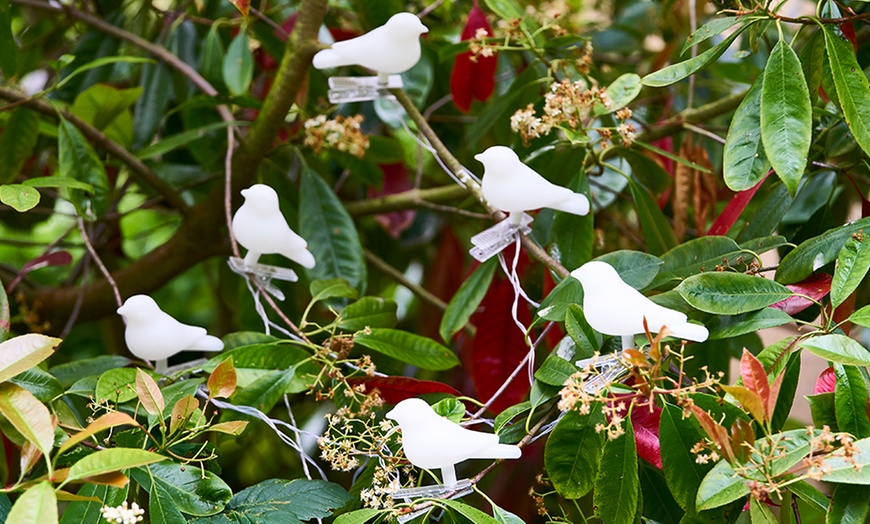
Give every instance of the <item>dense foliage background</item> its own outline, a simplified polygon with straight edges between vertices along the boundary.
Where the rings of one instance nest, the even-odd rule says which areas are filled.
[[[0,0],[0,341],[0,523],[96,522],[113,511],[155,523],[300,522],[317,518],[358,523],[421,511],[417,522],[443,511],[447,522],[865,522],[870,506],[868,387],[870,299],[865,280],[870,264],[864,229],[870,222],[870,95],[864,2],[766,3],[615,0],[611,2],[483,0],[447,2],[280,0],[107,1]],[[475,460],[459,467],[476,491],[460,500],[391,501],[389,493],[398,486],[437,484],[438,478],[406,466],[395,428],[381,417],[398,400],[422,395],[450,420],[475,422],[523,448],[523,459],[495,464]],[[469,238],[503,217],[481,198],[475,154],[494,144],[507,145],[547,179],[588,195],[595,210],[583,218],[546,209],[536,213],[531,234],[484,264],[471,261]],[[390,99],[333,106],[327,100],[327,76],[367,74],[355,68],[315,71],[310,58],[327,42],[357,36],[402,11],[417,13],[428,27],[421,59]],[[294,283],[276,282],[287,298],[281,302],[228,268],[227,257],[238,252],[226,226],[245,188],[259,181],[277,189],[286,219],[308,242],[318,264]],[[611,263],[629,285],[710,328],[709,341],[689,344],[650,335],[639,350],[621,351],[620,340],[595,332],[583,318],[583,288],[567,273],[595,257]],[[164,377],[127,352],[117,308],[129,295],[148,293],[172,316],[224,338],[224,352]],[[812,396],[796,394],[803,358],[804,374],[821,372]],[[578,368],[575,362],[598,355],[611,367]],[[590,386],[614,369],[619,379],[603,389]],[[812,421],[788,416],[808,407]],[[289,266],[280,256],[266,256],[265,263]],[[172,365],[201,356],[182,353]]]

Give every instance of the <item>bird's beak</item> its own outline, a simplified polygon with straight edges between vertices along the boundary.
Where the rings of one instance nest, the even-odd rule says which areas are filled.
[[[421,23],[421,27],[420,29],[422,34],[428,33],[429,31],[427,27]]]
[[[392,420],[396,420],[394,415],[395,409],[391,410],[385,414],[385,418],[391,419]]]
[[[123,315],[125,312],[124,306],[123,305],[116,310],[116,311],[119,315]]]
[[[478,153],[480,154],[476,154],[473,158],[478,161],[482,163],[484,162],[483,153]]]
[[[240,192],[243,197],[247,197],[247,191],[248,193],[249,189],[244,189],[240,191]]]

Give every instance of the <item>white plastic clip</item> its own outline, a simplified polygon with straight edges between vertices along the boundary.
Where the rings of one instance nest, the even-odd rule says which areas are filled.
[[[283,281],[294,282],[298,280],[298,276],[292,269],[255,263],[253,264],[246,264],[243,259],[236,257],[230,257],[228,261],[229,266],[233,272],[242,276],[251,276],[261,284],[263,288],[278,300],[283,301],[285,297],[282,291],[270,282],[274,279]]]
[[[382,98],[393,100],[396,98],[388,91],[392,89],[402,89],[403,83],[401,75],[390,75],[385,79],[381,77],[330,77],[328,81],[329,89],[328,96],[329,102],[335,104],[376,100]]]
[[[502,251],[508,246],[515,241],[519,234],[528,235],[531,231],[530,225],[534,219],[529,215],[523,212],[518,222],[510,217],[498,223],[484,231],[473,236],[470,240],[474,246],[469,252],[478,262],[483,262]]]
[[[392,500],[402,501],[406,503],[410,503],[417,499],[426,498],[436,498],[453,500],[464,496],[473,492],[473,485],[469,479],[461,479],[456,484],[448,485],[436,485],[411,488],[398,489],[391,493]],[[401,523],[407,522],[431,510],[431,507],[415,512],[397,517],[397,520]]]

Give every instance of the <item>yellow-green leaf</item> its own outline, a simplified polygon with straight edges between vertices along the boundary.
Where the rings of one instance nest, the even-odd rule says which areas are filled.
[[[50,356],[61,342],[61,339],[38,334],[26,334],[7,340],[0,344],[0,383],[7,380],[38,364]]]
[[[54,443],[54,426],[48,408],[28,391],[12,383],[2,383],[0,387],[0,412],[26,439],[34,444],[44,455],[48,456]]]

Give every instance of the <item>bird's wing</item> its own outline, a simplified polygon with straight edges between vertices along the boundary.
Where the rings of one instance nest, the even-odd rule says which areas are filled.
[[[179,351],[192,347],[201,339],[207,335],[206,329],[201,327],[188,325],[180,322],[167,313],[161,312],[154,324],[154,329],[159,330],[162,336],[172,336],[173,346]]]
[[[526,209],[536,209],[549,206],[572,197],[574,191],[551,183],[531,168],[518,161],[515,173],[510,174],[509,182],[511,194],[526,204]]]
[[[498,444],[499,440],[497,435],[467,429],[449,420],[439,417],[440,421],[433,421],[433,432],[437,432],[439,440],[452,449],[458,458],[458,460],[463,460],[472,456],[479,451]]]
[[[330,49],[355,63],[370,56],[371,53],[383,52],[384,43],[389,41],[389,33],[383,25],[372,30],[365,34],[348,40],[334,43]]]
[[[628,290],[619,291],[626,293],[627,297],[631,304],[636,305],[642,317],[646,318],[650,330],[654,332],[658,332],[662,326],[682,324],[687,322],[687,317],[684,313],[664,307],[652,301],[647,297],[627,284],[623,284]]]

